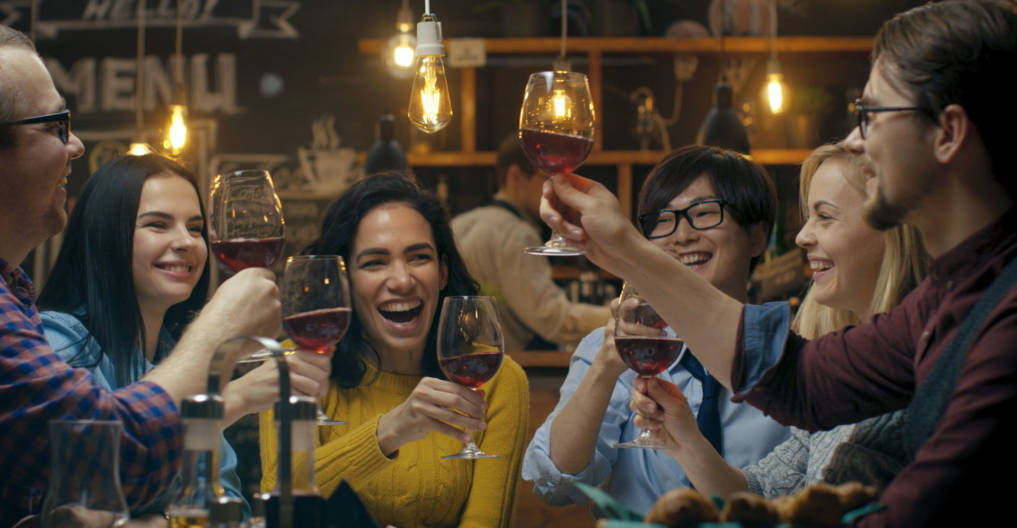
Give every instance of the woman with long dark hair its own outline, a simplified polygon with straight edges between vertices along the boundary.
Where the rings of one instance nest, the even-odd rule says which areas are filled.
[[[477,392],[446,380],[437,363],[436,340],[439,310],[446,296],[476,295],[478,289],[458,253],[444,208],[435,196],[400,174],[379,174],[357,182],[328,208],[320,237],[306,248],[305,253],[342,255],[349,271],[353,312],[352,323],[333,356],[331,385],[322,406],[328,416],[349,422],[349,427],[319,428],[316,450],[316,482],[326,497],[346,478],[372,515],[381,525],[506,527],[510,525],[528,418],[528,386],[521,367],[506,356],[498,373]],[[261,415],[262,490],[271,491],[276,481],[276,435],[270,411]],[[470,434],[462,429],[473,431],[482,450],[502,457],[473,463],[439,458],[459,450]]]
[[[97,381],[114,390],[139,380],[172,350],[187,324],[203,307],[209,288],[208,244],[204,211],[196,179],[190,171],[168,158],[154,155],[119,157],[100,168],[88,181],[73,210],[51,275],[38,300],[46,336],[55,351],[72,366],[91,369]],[[226,424],[245,414],[266,409],[277,397],[274,364],[265,364],[226,386]],[[292,358],[294,390],[317,395],[329,365],[312,354],[301,354]],[[223,438],[219,454],[221,480],[228,494],[241,498],[235,452]],[[175,487],[146,504],[132,507],[132,517],[162,513],[174,496]]]

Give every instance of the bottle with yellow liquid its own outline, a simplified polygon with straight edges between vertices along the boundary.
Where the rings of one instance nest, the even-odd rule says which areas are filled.
[[[222,398],[217,395],[200,394],[186,398],[181,405],[181,412],[184,431],[184,454],[181,472],[181,487],[173,501],[167,509],[170,528],[207,528],[209,524],[209,504],[222,494],[218,478],[218,451],[220,443],[221,424],[224,414],[224,406]]]

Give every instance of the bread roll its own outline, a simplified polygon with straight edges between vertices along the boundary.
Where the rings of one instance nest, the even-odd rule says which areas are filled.
[[[648,523],[662,524],[672,528],[696,523],[709,522],[719,522],[719,515],[717,509],[713,502],[695,490],[687,488],[676,488],[662,495],[646,515],[644,521]]]

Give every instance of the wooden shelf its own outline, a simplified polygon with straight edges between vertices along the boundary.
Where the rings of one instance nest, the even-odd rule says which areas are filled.
[[[462,151],[437,151],[429,153],[407,153],[407,159],[411,166],[422,167],[473,167],[494,166],[496,159],[495,152],[485,151],[466,152]],[[604,150],[592,152],[584,165],[656,165],[667,153],[663,151],[621,151]],[[765,165],[799,165],[812,150],[806,149],[753,149],[752,158],[759,163]],[[365,153],[361,152],[358,157],[362,164]]]
[[[707,54],[734,53],[771,53],[771,40],[766,37],[732,37],[723,39],[715,38],[620,37],[570,37],[567,42],[568,53],[606,52],[611,53],[686,53]],[[778,37],[776,43],[777,53],[867,53],[871,50],[873,38],[869,37],[811,37]],[[560,39],[556,37],[540,38],[483,38],[486,53],[508,54],[559,53],[561,44]],[[382,39],[360,39],[359,51],[365,55],[376,55],[384,48],[386,41]],[[464,39],[445,39],[449,43]]]
[[[566,351],[551,350],[543,351],[511,351],[506,353],[522,367],[563,368],[568,368],[572,352]]]

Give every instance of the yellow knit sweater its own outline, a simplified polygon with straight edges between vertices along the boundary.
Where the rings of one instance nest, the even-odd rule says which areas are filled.
[[[377,443],[377,426],[379,417],[404,401],[422,377],[380,372],[368,366],[364,384],[352,389],[341,389],[333,384],[321,405],[328,416],[348,422],[347,426],[319,427],[316,442],[315,465],[316,481],[324,497],[330,497],[343,478],[349,482],[379,525],[391,524],[400,528],[423,527],[509,527],[514,511],[515,494],[525,443],[528,415],[528,382],[520,366],[507,356],[494,379],[482,386],[488,406],[485,431],[472,433],[483,452],[500,455],[500,459],[468,460],[441,460],[441,456],[454,453],[462,448],[461,442],[435,432],[422,439],[403,445],[392,460],[383,455]],[[277,435],[270,412],[260,415],[260,432],[263,491],[271,491],[276,481]]]

